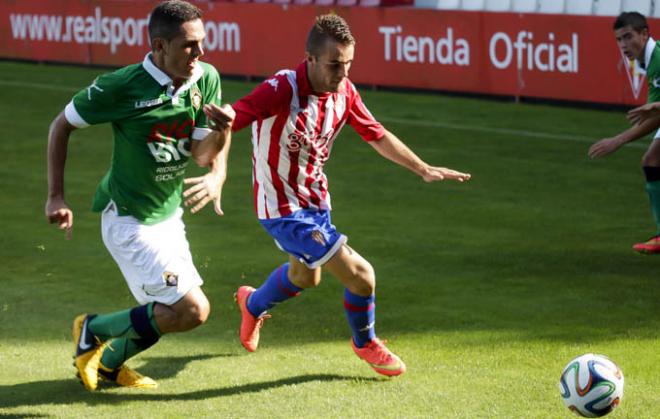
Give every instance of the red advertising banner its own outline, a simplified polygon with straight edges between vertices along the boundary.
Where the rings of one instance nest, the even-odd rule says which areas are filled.
[[[644,76],[621,55],[614,40],[611,17],[422,10],[411,8],[375,8],[353,7],[333,9],[348,21],[357,40],[355,61],[350,76],[355,83],[376,85],[629,105],[644,102],[646,93]],[[51,0],[47,2],[0,0],[0,57],[32,60],[120,66],[140,61],[148,50],[148,14],[156,1],[98,0]],[[303,59],[306,34],[316,15],[331,11],[328,7],[200,1],[196,2],[205,12],[205,60],[215,65],[223,75],[268,76],[283,68],[291,68]],[[650,26],[657,25],[655,19],[650,19]]]

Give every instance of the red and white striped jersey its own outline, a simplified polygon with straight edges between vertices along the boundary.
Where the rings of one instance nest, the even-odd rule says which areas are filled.
[[[364,104],[355,86],[346,78],[337,93],[319,94],[312,92],[307,76],[306,65],[304,61],[295,70],[282,70],[255,88],[250,94],[233,104],[236,115],[232,130],[237,131],[252,123],[253,163],[253,181],[255,209],[259,219],[279,218],[303,208],[331,210],[328,182],[323,170],[324,164],[328,160],[333,143],[345,123],[350,124],[365,141],[374,141],[381,138],[385,131],[382,125],[376,121]]]

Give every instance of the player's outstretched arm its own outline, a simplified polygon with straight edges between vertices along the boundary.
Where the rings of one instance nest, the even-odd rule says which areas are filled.
[[[63,111],[52,122],[49,129],[47,158],[48,194],[45,209],[45,214],[50,223],[57,224],[59,228],[65,230],[67,239],[71,239],[73,224],[73,213],[64,200],[64,169],[67,155],[68,143],[71,132],[76,128],[66,120]]]
[[[206,175],[198,177],[184,179],[184,184],[193,185],[184,191],[183,196],[185,200],[184,205],[191,208],[192,213],[198,212],[210,202],[213,201],[215,212],[219,215],[224,215],[221,204],[222,189],[227,177],[227,168],[228,156],[231,143],[231,134],[229,131],[224,138],[224,143],[222,149],[217,153],[215,158],[211,163],[211,169]]]
[[[230,137],[232,124],[236,114],[230,105],[226,104],[219,107],[214,104],[206,104],[203,109],[213,130],[213,132],[200,141],[194,141],[191,148],[192,156],[196,163],[201,167],[206,167],[212,164],[225,145],[226,139]]]
[[[386,130],[384,136],[377,141],[368,142],[376,151],[384,157],[406,168],[420,176],[427,182],[439,181],[449,179],[461,182],[467,181],[471,178],[470,174],[459,172],[448,168],[431,166],[426,163],[422,160],[400,140],[392,133]]]
[[[640,124],[650,119],[655,119],[659,126],[660,124],[660,102],[652,102],[639,107],[633,109],[628,112],[627,115],[628,120],[633,124]]]
[[[224,215],[221,205],[221,192],[227,176],[227,164],[231,140],[231,129],[235,114],[233,108],[227,104],[220,106],[213,104],[208,104],[203,107],[213,131],[201,141],[193,141],[191,148],[192,157],[200,167],[210,166],[211,170],[204,176],[184,179],[184,183],[191,186],[183,192],[184,205],[191,208],[192,214],[197,212],[213,200],[215,212],[219,215]]]
[[[645,136],[658,128],[660,124],[660,120],[656,118],[643,120],[642,122],[631,127],[625,131],[613,137],[601,139],[590,147],[588,153],[589,157],[593,159],[603,157],[612,153],[628,142],[634,141]]]

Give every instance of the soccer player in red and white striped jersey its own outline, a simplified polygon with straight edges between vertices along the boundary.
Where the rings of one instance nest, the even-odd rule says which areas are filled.
[[[450,179],[462,182],[470,179],[470,175],[441,167],[430,166],[419,158],[393,134],[385,129],[366,108],[357,90],[347,77],[353,60],[355,41],[346,22],[337,15],[324,15],[317,18],[308,36],[306,47],[306,59],[293,70],[283,70],[261,84],[252,93],[234,103],[233,110],[228,107],[206,106],[205,110],[211,121],[236,131],[250,125],[252,129],[254,204],[260,222],[281,249],[289,253],[289,261],[277,268],[258,289],[242,285],[235,294],[242,314],[240,339],[247,351],[255,351],[258,345],[260,328],[274,305],[299,294],[303,289],[317,286],[321,279],[321,266],[325,268],[345,286],[344,305],[353,336],[352,346],[356,354],[380,374],[394,376],[405,372],[405,364],[375,336],[375,273],[370,263],[346,244],[348,238],[337,231],[330,218],[331,205],[327,179],[323,168],[341,128],[346,124],[352,126],[362,138],[384,157],[414,172],[428,182]],[[198,163],[210,162],[223,145],[205,139],[193,152]]]

